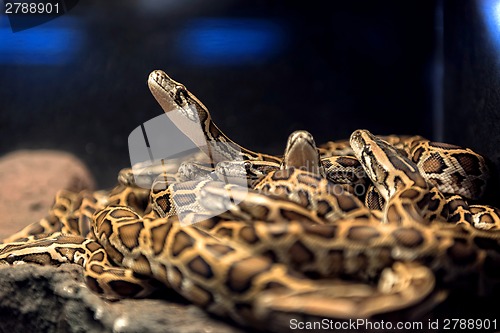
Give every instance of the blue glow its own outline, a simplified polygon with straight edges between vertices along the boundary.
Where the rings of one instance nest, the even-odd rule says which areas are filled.
[[[77,45],[81,40],[80,33],[75,29],[64,27],[37,27],[13,33],[9,25],[0,25],[0,64],[40,65],[57,65],[70,62],[74,57],[78,49]]]
[[[488,29],[493,41],[500,47],[500,0],[484,0],[481,4],[482,8],[481,9]]]
[[[286,36],[283,26],[274,21],[262,19],[238,19],[214,18],[212,19],[201,19],[193,21],[179,35],[178,46],[182,60],[192,64],[207,65],[235,65],[247,63],[256,63],[264,61],[278,54],[284,48]]]

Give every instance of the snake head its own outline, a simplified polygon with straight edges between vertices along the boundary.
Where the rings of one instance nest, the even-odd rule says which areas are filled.
[[[367,130],[360,130],[362,129],[354,131],[351,135],[350,140],[351,149],[352,148],[356,157],[361,161],[363,155],[364,155],[370,151],[371,145],[375,140],[375,136]]]
[[[428,184],[419,172],[417,166],[403,153],[387,142],[365,130],[356,130],[351,136],[350,143],[356,157],[359,160],[368,176],[385,198],[387,200],[396,187],[403,187],[416,186],[423,189],[428,189]]]
[[[148,85],[152,93],[164,110],[165,112],[169,112],[178,108],[185,108],[189,103],[189,93],[184,85],[175,81],[164,72],[160,70],[154,70],[149,76],[148,81]]]
[[[304,130],[299,130],[294,132],[289,136],[283,158],[282,168],[288,168],[293,167],[311,172],[324,177],[325,175],[324,169],[320,161],[320,156],[313,137],[310,133]]]
[[[192,121],[199,122],[198,111],[200,109],[206,110],[206,107],[191,93],[187,89],[184,85],[172,79],[164,72],[160,70],[155,70],[149,74],[148,85],[153,95],[163,109],[165,113],[169,114],[172,111],[180,111],[181,114]]]
[[[383,195],[387,199],[388,193],[383,183],[387,176],[387,172],[383,166],[379,163],[377,157],[377,150],[380,148],[377,144],[376,137],[367,130],[361,130],[361,129],[353,132],[350,138],[350,144],[356,158],[359,160],[368,176]]]

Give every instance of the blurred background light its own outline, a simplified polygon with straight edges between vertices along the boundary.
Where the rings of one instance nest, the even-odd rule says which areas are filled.
[[[263,19],[247,19],[212,18],[193,20],[179,34],[177,44],[182,61],[197,65],[244,65],[250,63],[261,63],[280,53],[285,47],[287,34],[283,25],[275,21]]]
[[[487,26],[491,39],[495,43],[497,47],[500,46],[500,0],[484,0],[478,3],[481,7],[480,9],[484,17],[484,21]]]
[[[0,64],[31,65],[59,65],[69,63],[76,55],[81,45],[82,39],[81,31],[71,27],[73,22],[67,19],[63,20],[58,19],[49,23],[29,29],[13,33],[7,20],[0,20]]]

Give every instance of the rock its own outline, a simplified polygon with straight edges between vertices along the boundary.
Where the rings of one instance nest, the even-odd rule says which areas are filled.
[[[0,265],[0,332],[124,332],[216,332],[231,333],[245,332],[235,326],[209,316],[206,312],[188,303],[173,291],[165,292],[153,299],[130,299],[112,302],[104,300],[89,290],[83,281],[82,267],[71,264],[65,264],[58,267],[27,264],[19,264],[14,266]],[[6,155],[0,159],[0,181],[2,185],[0,192],[0,239],[45,216],[58,190],[65,189],[76,191],[94,188],[94,180],[82,162],[67,153],[51,151],[19,151]]]
[[[71,264],[64,264],[59,267],[41,266],[30,264],[20,264],[14,266],[0,265],[0,332],[89,332],[114,332],[118,333],[139,332],[197,332],[244,333],[244,330],[209,316],[202,310],[181,300],[173,293],[160,296],[164,299],[130,299],[112,302],[104,300],[89,290],[85,285],[82,278],[82,267]],[[169,297],[176,299],[175,303],[164,300]]]
[[[95,185],[93,178],[82,162],[72,155],[66,152],[45,150],[21,150],[6,155],[0,158],[0,181],[2,185],[0,191],[0,209],[1,213],[0,224],[0,239],[7,237],[27,225],[37,221],[46,215],[48,210],[51,205],[58,190],[65,189],[76,191],[88,188],[93,189]]]

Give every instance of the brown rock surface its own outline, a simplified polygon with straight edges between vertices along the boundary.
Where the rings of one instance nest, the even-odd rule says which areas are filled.
[[[106,301],[89,290],[83,282],[82,267],[71,264],[65,264],[58,267],[21,264],[12,266],[0,264],[0,332],[124,332],[202,332],[243,333],[241,329],[210,316],[202,310],[188,303],[173,291],[166,291],[152,299],[130,299],[113,302]],[[93,178],[83,164],[71,154],[53,151],[19,151],[0,157],[0,181],[2,185],[0,192],[0,239],[12,234],[26,225],[37,221],[45,215],[52,204],[56,192],[63,188],[76,191],[86,188],[92,189],[94,185]]]
[[[167,333],[198,332],[244,333],[242,330],[211,317],[202,310],[181,300],[173,293],[162,295],[162,299],[131,299],[114,302],[106,301],[90,291],[82,281],[82,267],[71,264],[63,264],[59,268],[27,264],[11,266],[0,266],[0,332],[85,332],[89,333],[108,332],[130,333],[135,332],[162,332]],[[172,298],[177,301],[172,302],[165,300]]]
[[[47,212],[53,201],[54,197],[58,190],[63,189],[78,191],[86,188],[93,189],[95,184],[92,176],[82,162],[72,155],[66,152],[45,150],[20,150],[6,155],[0,158],[0,181],[2,185],[0,189],[0,211],[2,212],[0,220],[0,240],[28,225],[41,219]]]

